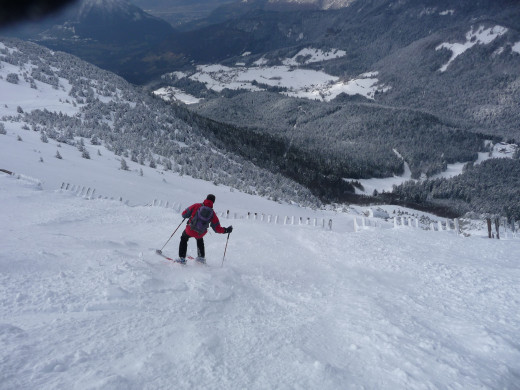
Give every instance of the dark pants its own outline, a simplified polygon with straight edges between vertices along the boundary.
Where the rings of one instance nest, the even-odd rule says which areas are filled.
[[[184,258],[186,257],[188,242],[189,238],[192,238],[187,234],[185,230],[181,236],[179,247],[179,256],[180,258]],[[199,239],[196,239],[197,243],[197,247],[198,257],[200,257],[204,258],[205,256],[205,250],[203,237]]]

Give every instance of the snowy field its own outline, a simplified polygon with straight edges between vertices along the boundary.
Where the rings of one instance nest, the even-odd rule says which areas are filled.
[[[131,207],[114,200],[87,200],[67,192],[41,190],[33,181],[0,175],[1,238],[0,271],[0,381],[2,389],[224,389],[422,389],[518,389],[520,370],[520,350],[517,343],[520,330],[519,240],[486,240],[479,237],[461,238],[451,234],[408,229],[372,229],[359,232],[330,231],[308,226],[283,226],[235,219],[223,268],[221,264],[226,235],[210,234],[206,240],[208,266],[173,264],[154,254],[155,249],[162,246],[181,217],[160,207]],[[166,247],[164,252],[174,255],[178,244],[178,234]],[[192,198],[198,201],[202,193],[192,193]],[[194,256],[194,243],[190,242],[189,253]]]
[[[231,89],[240,89],[254,91],[260,91],[264,90],[261,84],[286,89],[283,93],[288,96],[324,101],[330,101],[342,93],[353,95],[359,94],[372,100],[376,92],[384,92],[390,87],[380,84],[376,72],[364,73],[353,79],[344,80],[321,71],[301,68],[299,66],[343,57],[347,55],[346,51],[335,49],[328,51],[312,48],[304,48],[291,58],[284,59],[280,66],[266,66],[267,60],[262,58],[254,62],[252,66],[248,67],[240,61],[235,68],[217,64],[198,66],[195,74],[189,75],[177,72],[167,75],[178,79],[186,77],[205,84],[207,88],[219,92],[226,88]],[[196,98],[180,90],[161,88],[154,93],[166,100],[178,100],[191,105]],[[251,54],[244,53],[243,57]]]
[[[209,183],[148,168],[130,164],[131,171],[120,171],[118,158],[99,146],[88,145],[92,160],[84,160],[75,148],[64,144],[59,150],[64,159],[54,158],[58,146],[53,141],[42,143],[37,132],[22,130],[7,122],[7,135],[0,135],[0,168],[14,170],[19,176],[0,176],[0,389],[10,389],[394,389],[517,389],[520,377],[520,284],[520,239],[487,240],[478,234],[463,238],[451,232],[430,232],[419,229],[392,228],[390,223],[354,232],[353,218],[364,210],[354,206],[349,213],[303,209],[258,198]],[[224,226],[233,225],[224,264],[221,268],[227,236],[210,233],[206,239],[208,267],[189,262],[185,268],[155,255],[154,250],[163,246],[182,219],[175,208],[147,207],[153,199],[172,200],[184,206],[201,200],[209,192],[217,194],[216,211],[244,212],[334,218],[333,231],[309,225],[283,225],[243,219],[221,219]],[[98,193],[117,199],[89,199],[58,189],[63,181],[98,189]],[[166,254],[176,256],[179,233],[164,248]],[[188,254],[195,255],[194,241],[189,244]],[[121,196],[130,201],[128,205],[117,200]]]

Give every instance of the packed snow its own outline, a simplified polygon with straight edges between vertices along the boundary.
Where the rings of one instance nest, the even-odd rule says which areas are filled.
[[[320,388],[324,389],[467,388],[516,388],[520,371],[520,350],[516,341],[520,331],[519,240],[510,232],[502,233],[503,240],[484,239],[482,227],[463,226],[466,237],[453,232],[416,229],[412,223],[396,226],[386,216],[405,215],[417,217],[422,228],[431,222],[444,223],[444,219],[390,206],[380,208],[350,207],[314,210],[278,203],[210,183],[128,161],[129,171],[120,170],[120,158],[98,145],[85,145],[93,158],[85,160],[74,146],[41,141],[39,132],[20,129],[20,123],[5,122],[6,134],[0,136],[0,168],[15,172],[14,176],[0,172],[0,377],[1,389],[195,389],[266,389]],[[165,245],[181,221],[180,210],[192,203],[202,201],[208,192],[216,195],[215,209],[224,226],[235,226],[226,247],[227,235],[208,234],[206,238],[207,267],[189,261],[187,266],[178,265],[154,254],[163,245],[165,254],[176,257],[179,232]],[[196,255],[194,241],[189,244],[188,255]]]
[[[465,238],[452,232],[434,232],[406,227],[393,228],[382,219],[377,228],[367,226],[355,233],[352,221],[362,207],[334,216],[333,230],[308,224],[284,224],[243,218],[228,219],[220,213],[227,208],[257,211],[280,215],[313,212],[220,188],[210,183],[158,173],[149,168],[144,175],[115,169],[106,151],[105,169],[90,169],[91,162],[72,155],[64,160],[53,159],[45,148],[31,153],[32,141],[15,141],[11,129],[8,135],[0,135],[0,168],[14,167],[19,174],[10,176],[0,173],[0,281],[0,381],[3,389],[173,389],[266,389],[320,388],[324,389],[467,388],[515,388],[520,370],[520,349],[516,342],[520,330],[519,239],[488,240],[477,234]],[[155,249],[162,247],[182,219],[177,208],[151,207],[145,203],[130,206],[121,201],[87,196],[80,190],[66,191],[53,184],[62,181],[67,171],[79,185],[96,182],[100,193],[118,192],[132,199],[161,197],[166,193],[188,203],[201,201],[207,193],[217,193],[215,207],[224,226],[234,225],[223,259],[227,235],[209,234],[206,238],[208,265],[177,265],[154,254]],[[179,233],[163,248],[166,254],[176,256]],[[195,243],[190,241],[188,254],[195,255]],[[16,157],[6,153],[6,149],[17,149]],[[319,217],[334,211],[315,211]],[[68,145],[63,145],[63,155],[68,155]],[[38,154],[44,157],[44,163],[36,161]]]
[[[24,123],[8,120],[21,104],[26,111],[43,108],[75,114],[78,102],[67,101],[67,85],[60,79],[56,89],[35,80],[36,90],[21,76],[16,85],[0,79],[0,116],[6,134],[0,134],[0,333],[0,389],[8,389],[290,389],[480,389],[517,388],[520,371],[520,348],[517,341],[520,330],[519,237],[511,231],[501,232],[502,240],[486,239],[482,221],[461,221],[461,232],[454,232],[452,223],[436,216],[392,206],[368,207],[333,205],[316,210],[275,202],[219,185],[128,161],[128,170],[121,170],[121,158],[100,145],[84,144],[91,157],[85,160],[75,146],[50,140],[42,142],[40,132],[22,128]],[[169,261],[154,253],[163,246],[165,255],[176,257],[180,233],[172,234],[182,221],[180,213],[189,204],[202,201],[209,192],[216,195],[215,209],[223,226],[235,226],[231,236],[209,233],[206,237],[207,267],[190,260],[185,267]],[[189,244],[188,255],[197,255],[193,240]],[[451,229],[425,230],[433,225]],[[10,74],[11,68],[2,67],[2,75]]]
[[[506,28],[501,26],[497,26],[486,28],[483,26],[479,26],[476,30],[472,28],[469,32],[466,33],[466,42],[462,43],[443,43],[437,46],[435,50],[447,49],[451,51],[452,53],[450,60],[439,69],[441,72],[445,72],[451,63],[459,56],[477,44],[483,44],[485,45],[490,43],[497,38],[505,34],[509,30]]]

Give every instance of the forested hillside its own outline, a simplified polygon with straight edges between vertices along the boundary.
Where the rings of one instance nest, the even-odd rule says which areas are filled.
[[[340,186],[344,178],[356,179],[397,175],[403,172],[403,158],[410,166],[414,178],[419,178],[421,174],[432,175],[440,172],[450,163],[476,160],[478,151],[484,150],[483,136],[464,130],[450,122],[417,110],[392,108],[370,103],[320,103],[307,100],[284,97],[274,93],[244,93],[229,99],[223,98],[190,106],[191,110],[220,123],[222,130],[215,135],[224,140],[227,123],[240,131],[234,130],[233,138],[237,140],[235,150],[240,150],[240,145],[246,144],[253,135],[263,134],[278,142],[278,148],[268,143],[256,145],[258,152],[255,158],[267,166],[271,163],[290,172],[301,170],[308,166],[315,173],[330,177],[329,189]],[[290,175],[314,190],[327,191],[321,182],[317,187],[310,182],[309,175]]]
[[[28,131],[41,132],[42,142],[56,141],[78,146],[78,153],[84,153],[84,142],[102,143],[120,157],[165,170],[170,170],[220,184],[225,184],[244,191],[276,199],[318,205],[319,201],[305,188],[277,173],[259,169],[251,162],[238,155],[217,147],[206,138],[201,129],[193,127],[177,117],[165,102],[141,91],[114,74],[102,70],[68,54],[52,51],[37,45],[17,40],[3,39],[0,43],[0,84],[5,102],[0,109],[0,124],[6,133],[11,126],[21,126]],[[84,158],[97,158],[85,154]]]
[[[408,182],[395,188],[393,192],[398,199],[421,204],[433,204],[446,206],[460,215],[467,212],[473,212],[479,214],[492,214],[520,220],[520,160],[518,155],[513,159],[500,158],[488,160],[475,166],[469,163],[464,173],[449,180],[445,179],[429,180],[422,182]]]

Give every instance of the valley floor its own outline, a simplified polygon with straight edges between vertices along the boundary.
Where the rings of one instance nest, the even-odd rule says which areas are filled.
[[[230,237],[224,267],[220,267],[227,235],[207,234],[208,267],[189,262],[185,267],[167,261],[155,254],[172,232],[180,215],[158,207],[128,206],[114,200],[86,200],[66,192],[41,189],[31,181],[0,175],[0,388],[8,389],[340,389],[518,389],[520,381],[520,284],[520,240],[490,240],[475,236],[464,238],[445,232],[433,233],[411,229],[376,229],[360,231],[329,231],[310,226],[284,226],[237,219]],[[179,238],[177,234],[166,247],[164,252],[175,256]],[[196,246],[192,240],[188,248],[193,256]]]

